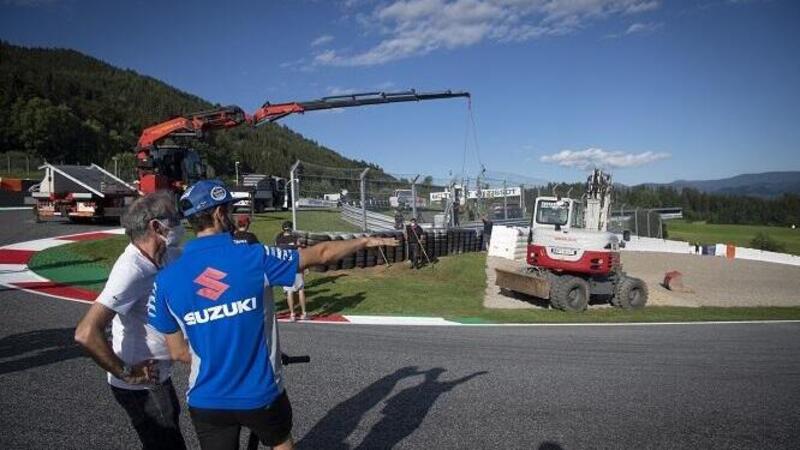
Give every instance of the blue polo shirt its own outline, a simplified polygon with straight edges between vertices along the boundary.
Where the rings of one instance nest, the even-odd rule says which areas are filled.
[[[195,408],[238,410],[257,409],[269,405],[282,391],[280,354],[271,285],[292,286],[298,269],[299,255],[296,251],[278,249],[257,244],[235,243],[230,234],[224,233],[194,239],[186,244],[182,256],[164,269],[157,275],[148,306],[149,323],[161,333],[170,334],[182,330],[188,341],[192,358],[188,395],[188,405]]]

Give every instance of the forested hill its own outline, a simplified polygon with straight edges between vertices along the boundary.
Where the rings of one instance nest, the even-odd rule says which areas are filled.
[[[108,164],[111,157],[117,155],[129,164],[133,163],[133,149],[143,128],[177,115],[208,109],[216,106],[194,95],[181,91],[151,77],[118,68],[73,50],[27,48],[0,42],[0,152],[18,151],[55,162]],[[234,130],[212,133],[206,144],[197,146],[218,176],[233,173],[235,160],[241,161],[243,170],[275,174],[287,174],[289,166],[297,159],[338,167],[366,167],[367,163],[346,158],[280,125],[269,124],[256,130],[243,126]]]
[[[762,197],[776,197],[785,193],[800,194],[800,171],[785,171],[783,172],[770,172],[750,174],[743,174],[724,179],[708,180],[680,180],[664,185],[652,185],[656,186],[670,186],[679,190],[689,188],[707,193],[731,195],[742,195]]]

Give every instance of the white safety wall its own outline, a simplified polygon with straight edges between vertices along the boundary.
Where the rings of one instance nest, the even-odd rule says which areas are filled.
[[[624,242],[625,247],[620,249],[624,251],[664,252],[669,253],[694,253],[694,247],[688,243],[683,241],[677,241],[654,238],[632,236],[630,241],[626,242],[622,240],[622,236],[618,235],[621,243]]]
[[[527,239],[529,228],[525,227],[510,227],[497,225],[493,227],[489,250],[489,256],[496,256],[513,260],[525,260],[527,248]],[[632,236],[630,241],[625,242],[625,247],[621,251],[663,252],[668,253],[694,254],[694,247],[687,242],[662,239]],[[735,258],[768,262],[791,265],[800,266],[800,256],[759,250],[742,247],[736,247]],[[716,256],[725,257],[727,248],[726,244],[717,244],[715,251]],[[622,235],[619,239],[622,243]]]
[[[798,266],[800,266],[800,256],[754,249],[743,247],[735,247],[735,259],[741,259],[754,260],[768,262]],[[717,256],[726,257],[727,245],[723,244],[716,244],[715,254]]]

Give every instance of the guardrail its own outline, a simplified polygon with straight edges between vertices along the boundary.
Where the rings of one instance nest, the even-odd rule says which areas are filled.
[[[394,217],[387,215],[367,210],[367,231],[387,231],[394,230],[395,222]],[[363,227],[363,212],[360,208],[348,205],[342,205],[342,210],[341,215],[343,220],[355,226],[359,227]],[[525,218],[511,218],[507,219],[498,219],[492,221],[494,225],[505,226],[512,226],[525,227],[529,225],[529,219]],[[462,229],[479,230],[483,230],[483,223],[479,221],[461,223],[458,228]]]
[[[383,214],[366,210],[366,221],[367,231],[389,231],[394,230],[395,222],[393,217]],[[360,227],[364,226],[364,212],[362,209],[348,205],[342,205],[341,216],[343,220],[355,226]]]

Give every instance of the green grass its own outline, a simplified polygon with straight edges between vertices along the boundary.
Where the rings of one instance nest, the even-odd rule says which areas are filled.
[[[732,243],[738,246],[750,247],[750,242],[758,232],[762,232],[784,245],[788,253],[800,255],[800,229],[791,229],[787,227],[758,226],[744,225],[730,225],[708,224],[704,222],[688,222],[684,220],[671,220],[666,222],[668,227],[668,238],[704,244],[721,243]]]
[[[395,315],[440,317],[470,323],[532,323],[647,322],[667,321],[800,319],[800,308],[702,308],[648,307],[642,310],[626,311],[614,308],[600,308],[581,313],[573,313],[551,310],[503,310],[487,309],[482,306],[485,283],[485,254],[474,253],[442,258],[436,266],[412,272],[406,263],[398,263],[389,268],[382,266],[364,269],[319,273],[313,271],[305,278],[309,312],[316,314]],[[30,265],[35,271],[54,280],[74,284],[94,290],[100,290],[114,261],[127,243],[125,237],[115,237],[107,240],[83,242],[56,247],[37,253]],[[282,290],[274,289],[279,309],[286,309]]]
[[[50,279],[76,284],[95,290],[100,290],[105,282],[108,272],[129,241],[124,235],[98,241],[89,241],[57,247],[36,253],[29,264],[33,270]],[[348,223],[341,220],[338,212],[326,211],[303,211],[298,214],[298,221],[305,231],[360,231]],[[256,214],[250,227],[263,243],[271,243],[280,231],[282,223],[286,220],[291,220],[291,212],[279,212],[275,213]],[[191,231],[187,231],[186,240],[195,237]]]

